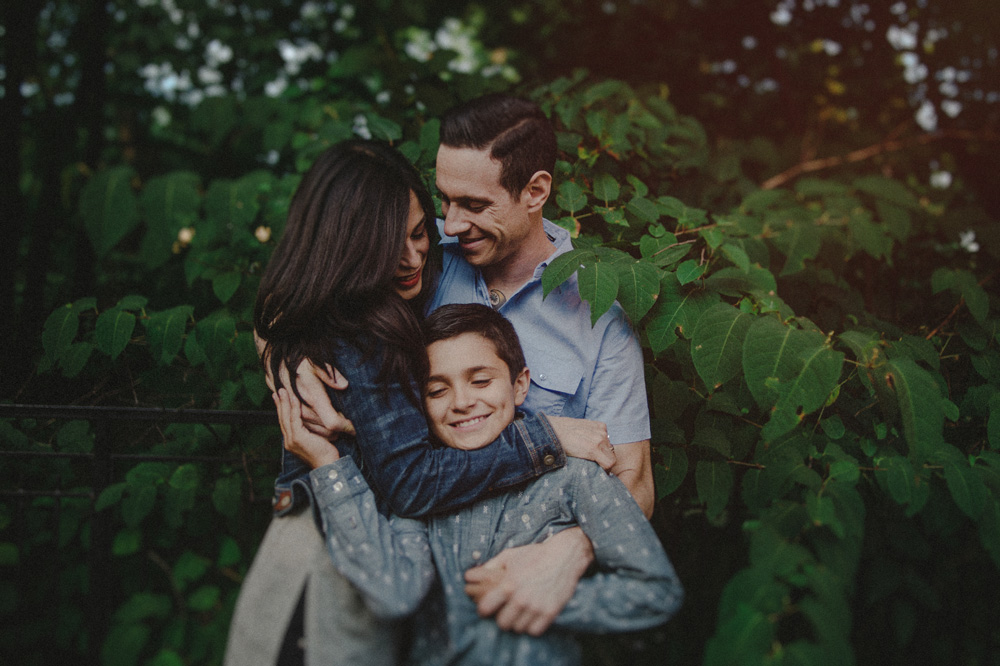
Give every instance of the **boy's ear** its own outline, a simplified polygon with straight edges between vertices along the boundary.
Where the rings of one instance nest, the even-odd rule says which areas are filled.
[[[530,385],[530,370],[525,366],[514,381],[514,403],[516,407],[521,406],[526,398]]]

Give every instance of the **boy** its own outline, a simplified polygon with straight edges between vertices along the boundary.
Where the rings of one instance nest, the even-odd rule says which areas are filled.
[[[392,617],[408,615],[424,602],[416,619],[412,661],[421,664],[579,664],[581,654],[572,631],[599,633],[636,630],[664,623],[680,606],[682,589],[656,535],[624,485],[592,462],[570,458],[565,466],[515,490],[493,495],[461,510],[422,521],[385,517],[377,512],[374,497],[350,457],[315,471],[322,477],[339,483],[312,482],[328,545],[337,568],[358,587],[376,614]],[[430,429],[445,447],[476,450],[489,444],[510,424],[529,390],[530,376],[512,324],[487,306],[471,304],[442,306],[424,324],[430,368],[422,390]],[[501,631],[492,619],[478,617],[474,603],[464,592],[464,572],[507,548],[538,542],[565,528],[580,525],[593,544],[598,572],[581,580],[573,597],[548,632],[538,637]]]

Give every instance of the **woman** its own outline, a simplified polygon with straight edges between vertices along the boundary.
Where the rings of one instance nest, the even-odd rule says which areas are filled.
[[[264,274],[255,308],[255,327],[265,364],[278,389],[284,382],[298,396],[294,377],[281,382],[282,368],[296,368],[306,358],[319,367],[338,368],[347,380],[347,389],[330,393],[334,406],[355,424],[356,437],[338,440],[339,455],[352,457],[388,511],[411,517],[458,508],[493,490],[511,487],[563,465],[566,455],[553,433],[568,425],[539,415],[525,420],[526,428],[509,427],[489,450],[465,451],[432,446],[415,384],[427,362],[418,322],[434,276],[429,233],[434,227],[434,206],[415,169],[393,148],[376,142],[348,141],[326,150],[306,174],[292,202],[285,232]],[[288,444],[297,456],[286,451],[274,501],[278,515],[291,517],[272,522],[237,604],[227,655],[227,664],[275,663],[290,613],[305,594],[305,663],[394,663],[397,628],[368,616],[359,597],[332,568],[309,512],[300,511],[308,503],[312,484],[338,481],[311,477],[308,470],[321,467],[338,455],[329,443],[319,436]],[[604,440],[599,434],[588,441],[564,441],[588,458],[587,446]]]

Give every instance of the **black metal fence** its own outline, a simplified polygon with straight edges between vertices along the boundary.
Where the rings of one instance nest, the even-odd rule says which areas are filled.
[[[228,455],[157,455],[116,450],[112,440],[114,431],[119,438],[122,428],[142,423],[153,424],[184,423],[201,424],[209,428],[221,425],[232,426],[277,425],[275,412],[222,410],[68,406],[0,404],[0,419],[34,419],[42,421],[88,421],[91,425],[94,437],[92,450],[85,452],[49,450],[17,450],[6,442],[0,442],[0,466],[14,465],[23,460],[51,460],[54,466],[63,459],[90,466],[89,487],[81,486],[78,473],[71,489],[60,487],[0,487],[0,500],[13,508],[7,521],[12,525],[15,542],[19,546],[32,536],[24,517],[28,505],[42,498],[51,498],[55,536],[52,543],[59,543],[60,512],[64,501],[89,501],[89,545],[86,566],[88,578],[86,588],[88,597],[86,619],[90,639],[86,652],[91,663],[99,664],[101,640],[107,633],[112,600],[108,598],[112,585],[112,520],[107,511],[94,511],[94,505],[104,489],[115,481],[116,464],[146,462],[194,462],[242,465],[249,472],[245,453],[233,455],[232,447],[220,446]],[[14,655],[7,655],[4,663],[26,663]],[[0,655],[7,651],[0,646]]]

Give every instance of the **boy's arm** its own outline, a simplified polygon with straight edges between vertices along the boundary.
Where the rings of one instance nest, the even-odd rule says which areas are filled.
[[[388,518],[377,511],[373,494],[351,458],[345,457],[336,462],[313,470],[309,475],[328,549],[335,566],[363,595],[370,610],[382,619],[403,617],[414,612],[428,591],[435,574],[428,542],[426,524],[422,521],[393,516]]]
[[[622,482],[589,463],[575,464],[571,462],[574,479],[572,493],[577,521],[593,545],[598,571],[595,575],[582,578],[568,604],[556,618],[553,624],[567,629],[597,633],[639,630],[664,623],[678,610],[683,598],[682,586],[654,530]]]

